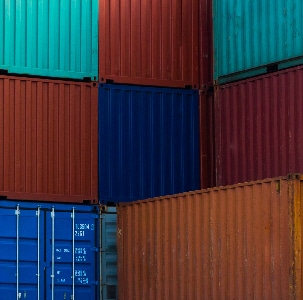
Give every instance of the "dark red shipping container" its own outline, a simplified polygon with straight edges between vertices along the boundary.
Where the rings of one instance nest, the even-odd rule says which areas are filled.
[[[288,173],[303,172],[303,91],[302,87],[303,77],[303,66],[261,76],[238,82],[217,87],[215,91],[215,125],[216,185],[225,185],[283,175]]]
[[[206,85],[211,82],[211,68],[210,64],[211,46],[211,1],[181,0],[162,1],[158,0],[145,1],[139,0],[99,0],[99,82],[113,81],[117,83],[137,84],[158,86],[177,87],[191,86],[199,89],[201,82]]]
[[[215,186],[215,167],[214,144],[214,117],[213,98],[213,94],[211,93],[200,91],[200,97],[199,95],[200,104],[199,102],[200,108],[200,161],[201,165],[200,170],[201,188],[207,188]]]
[[[0,76],[0,195],[12,199],[70,202],[87,202],[94,203],[98,202],[97,168],[98,126],[98,91],[96,83],[86,83],[15,77]]]

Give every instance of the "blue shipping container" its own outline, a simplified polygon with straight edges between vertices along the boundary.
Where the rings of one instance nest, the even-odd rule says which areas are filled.
[[[98,206],[37,202],[8,201],[4,200],[0,202],[0,218],[2,226],[0,228],[0,281],[1,299],[78,299],[93,300],[98,299],[100,292],[99,278],[100,274],[98,268],[99,264],[100,230],[100,216]]]
[[[106,84],[100,84],[99,89],[99,197],[101,203],[116,202],[124,202],[200,189],[199,102],[198,91],[178,89]]]
[[[245,78],[297,65],[303,63],[303,29],[302,20],[303,2],[295,0],[270,0],[266,1],[262,0],[213,0],[213,9],[214,15],[213,19],[214,29],[214,78],[216,82],[220,84]]]
[[[98,80],[98,0],[38,0],[22,1],[12,0],[6,1],[0,0],[0,68],[11,73],[77,79],[82,79],[87,76],[93,80]]]

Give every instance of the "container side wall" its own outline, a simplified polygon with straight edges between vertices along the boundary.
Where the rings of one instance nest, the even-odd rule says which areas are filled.
[[[4,69],[10,73],[66,78],[81,79],[88,77],[94,80],[98,80],[98,0],[86,1],[33,0],[29,2],[25,1],[2,1],[0,5],[0,69]]]
[[[229,0],[222,1],[214,0],[214,37],[214,50],[215,54],[214,65],[214,79],[221,83],[237,80],[256,75],[266,73],[269,65],[276,64],[278,69],[302,64],[302,20],[301,16],[302,8],[302,4],[294,0],[288,1],[281,0],[275,1],[251,1],[247,0],[243,1]]]
[[[99,95],[99,174],[100,181],[99,192],[101,202],[124,202],[146,198],[154,196],[193,190],[200,188],[199,130],[199,100],[197,91],[176,89],[100,84]]]
[[[0,195],[13,199],[46,200],[69,202],[97,201],[98,193],[98,185],[97,181],[98,171],[97,167],[98,127],[98,88],[93,84],[12,77],[0,76]]]
[[[117,299],[118,295],[117,280],[117,241],[116,237],[117,233],[117,216],[116,207],[109,207],[106,212],[102,213],[102,238],[101,236],[102,242],[101,265],[101,269],[102,299],[107,300],[113,300]]]
[[[99,82],[105,82],[110,79],[117,83],[136,84],[173,87],[182,87],[189,85],[198,89],[200,84],[199,63],[199,50],[204,55],[202,61],[202,68],[209,69],[208,50],[208,38],[205,32],[209,29],[210,15],[210,8],[207,4],[199,6],[199,1],[172,0],[168,2],[159,0],[145,1],[136,0],[132,1],[122,0],[113,1],[107,0],[101,0],[99,4]],[[205,16],[199,25],[199,8]],[[209,81],[210,72],[203,71],[204,79]],[[199,49],[201,44],[203,51]],[[200,44],[198,38],[202,39]]]
[[[303,77],[303,67],[297,67],[290,69],[262,76],[232,84],[220,86],[215,92],[216,171],[217,185],[225,185],[283,175],[290,173],[299,173],[303,171],[303,162],[301,154],[303,149],[302,120],[302,101],[303,95],[300,87]]]
[[[118,259],[119,299],[295,299],[294,273],[293,222],[293,199],[288,189],[292,182],[282,178],[277,178],[252,183],[205,190],[151,199],[129,203],[119,203],[118,208]]]

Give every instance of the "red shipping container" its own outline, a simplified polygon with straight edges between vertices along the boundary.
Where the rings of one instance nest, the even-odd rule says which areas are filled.
[[[120,203],[117,210],[118,214],[117,244],[118,256],[118,287],[120,300],[186,299],[190,300],[231,299],[302,299],[302,233],[303,177],[298,174],[287,177],[283,177],[225,187],[209,189],[127,203]]]
[[[303,172],[303,92],[302,88],[303,76],[303,66],[293,68],[217,87],[215,91],[215,141],[216,163],[216,185],[225,185],[277,176],[297,172]]]
[[[191,86],[199,89],[201,82],[206,85],[212,82],[211,75],[211,5],[211,1],[181,0],[164,1],[154,0],[149,1],[133,0],[99,0],[99,82],[113,81],[120,83],[175,87]]]
[[[12,199],[36,200],[43,201],[79,202],[98,203],[97,167],[98,127],[98,91],[96,83],[86,83],[28,78],[0,76],[0,195]]]

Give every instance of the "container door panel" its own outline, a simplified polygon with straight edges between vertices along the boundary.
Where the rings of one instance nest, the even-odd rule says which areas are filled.
[[[3,299],[14,299],[18,293],[20,299],[38,299],[38,289],[41,298],[42,297],[43,281],[41,278],[43,264],[41,264],[41,255],[44,251],[43,239],[43,232],[40,224],[43,223],[43,215],[39,214],[37,209],[23,209],[22,207],[16,206],[17,207],[0,208],[0,216],[2,225],[0,228],[0,288]]]
[[[96,257],[95,244],[95,219],[92,213],[78,213],[71,211],[55,211],[47,213],[46,224],[46,244],[47,262],[50,264],[46,271],[47,295],[47,299],[52,299],[53,295],[55,299],[95,299],[96,289],[96,283],[95,279],[96,275],[95,262]]]

